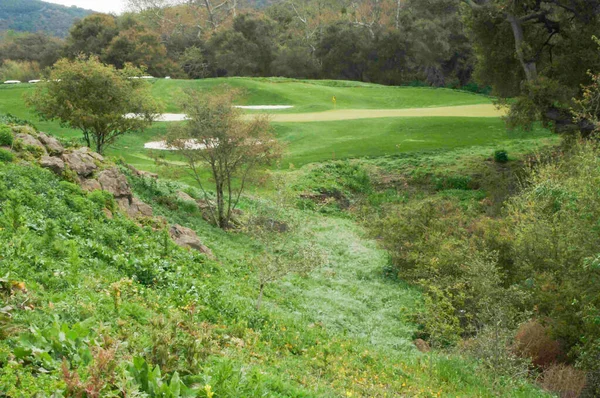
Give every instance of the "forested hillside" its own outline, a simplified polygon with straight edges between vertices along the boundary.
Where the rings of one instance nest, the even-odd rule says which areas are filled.
[[[65,37],[75,20],[82,18],[93,12],[91,11],[76,7],[68,7],[36,0],[2,0],[0,3],[0,31],[12,30],[20,32],[44,32],[57,37]]]

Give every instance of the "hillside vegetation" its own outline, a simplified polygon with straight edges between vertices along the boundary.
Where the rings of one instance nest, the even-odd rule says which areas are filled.
[[[66,37],[71,27],[76,20],[83,18],[93,12],[91,11],[76,7],[68,7],[37,0],[3,0],[0,4],[0,31],[11,30],[22,32],[44,32],[62,38]]]
[[[152,397],[204,396],[209,397],[269,396],[477,396],[544,396],[540,391],[519,380],[501,378],[467,358],[439,353],[421,354],[409,343],[416,330],[411,317],[420,306],[417,292],[382,276],[385,256],[354,222],[303,207],[276,213],[284,224],[293,213],[312,221],[303,225],[315,235],[306,235],[327,252],[327,266],[310,274],[292,276],[280,285],[268,289],[265,308],[256,311],[257,279],[249,259],[260,251],[260,244],[243,231],[225,233],[204,221],[195,205],[176,199],[179,189],[197,197],[196,190],[181,184],[140,177],[121,167],[135,193],[153,207],[155,218],[129,219],[119,208],[111,195],[103,191],[88,192],[36,165],[39,152],[27,146],[0,162],[0,185],[2,268],[6,273],[0,280],[2,299],[0,357],[0,392],[8,396],[61,394],[72,395],[128,396],[145,394]],[[214,258],[176,246],[164,229],[165,222],[182,224],[193,229],[214,252]],[[243,212],[274,205],[269,199],[245,198]],[[108,162],[100,162],[96,174],[113,166]],[[298,183],[307,184],[310,180],[300,176]],[[32,131],[13,127],[20,134]]]

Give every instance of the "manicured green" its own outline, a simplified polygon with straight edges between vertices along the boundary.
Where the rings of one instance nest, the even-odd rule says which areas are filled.
[[[550,137],[550,133],[540,128],[530,132],[515,131],[511,133],[507,131],[502,120],[493,118],[440,118],[390,118],[357,120],[337,122],[293,123],[275,125],[278,136],[289,144],[287,155],[284,160],[286,166],[290,163],[298,165],[325,160],[390,155],[403,153],[486,145],[494,145],[515,140],[529,139],[533,140]]]
[[[239,102],[240,105],[293,105],[295,108],[275,111],[281,113],[313,112],[334,109],[332,98],[336,96],[336,109],[392,109],[481,104],[492,103],[488,97],[471,93],[445,89],[406,87],[395,87],[355,82],[320,80],[300,80],[277,78],[220,78],[216,79],[190,80],[156,80],[153,84],[153,93],[167,103],[167,112],[176,112],[180,109],[177,106],[178,91],[191,88],[209,92],[219,86],[225,84],[242,90],[245,95]]]
[[[281,165],[286,168],[291,164],[296,166],[324,160],[387,155],[409,152],[498,144],[516,139],[536,139],[550,135],[543,130],[536,130],[532,133],[506,133],[503,122],[496,118],[390,118],[324,122],[294,123],[275,123],[276,134],[289,145]],[[175,103],[182,89],[193,88],[208,91],[225,84],[245,90],[246,95],[239,103],[258,105],[295,105],[294,109],[274,112],[309,112],[333,109],[332,96],[336,96],[338,109],[384,109],[481,104],[490,103],[490,99],[484,96],[446,89],[403,87],[390,87],[372,84],[338,81],[304,81],[288,79],[267,78],[225,78],[197,80],[152,80],[152,93],[167,104],[167,112],[179,112]],[[159,140],[166,132],[168,123],[157,123],[143,133],[122,137],[108,153],[124,157],[126,161],[144,169],[154,169],[154,162],[143,147],[145,142]],[[23,95],[31,91],[29,86],[0,87],[0,109],[4,112],[35,121],[36,117],[24,106]],[[79,137],[79,132],[61,127],[55,122],[36,121],[37,126],[43,131],[48,131],[63,137]],[[169,160],[178,160],[171,154],[165,154]]]

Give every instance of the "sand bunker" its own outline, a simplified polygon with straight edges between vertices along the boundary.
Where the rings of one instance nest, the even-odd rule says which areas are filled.
[[[294,107],[295,106],[287,105],[251,105],[249,106],[234,106],[235,108],[251,110],[274,110],[289,109]]]
[[[144,144],[144,149],[161,150],[177,150],[179,149],[168,145],[165,141],[154,141],[152,142],[148,142]],[[187,140],[185,144],[186,149],[204,149],[207,147],[203,144],[198,143],[194,140]]]

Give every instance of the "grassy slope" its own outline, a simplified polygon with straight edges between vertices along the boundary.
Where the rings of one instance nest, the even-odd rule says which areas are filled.
[[[498,380],[466,359],[443,355],[424,356],[406,343],[413,330],[409,323],[397,328],[399,308],[414,306],[415,295],[383,280],[377,270],[382,264],[382,255],[351,222],[321,218],[318,240],[327,239],[333,243],[325,246],[333,262],[329,269],[319,270],[305,280],[289,279],[289,284],[268,290],[266,307],[258,313],[252,308],[257,285],[246,259],[253,254],[252,238],[243,234],[225,233],[206,224],[197,213],[171,209],[159,204],[159,198],[172,195],[177,186],[133,180],[136,191],[154,206],[156,213],[195,229],[220,258],[217,263],[169,245],[166,251],[161,234],[118,216],[111,220],[104,216],[99,195],[85,194],[75,186],[58,181],[50,172],[29,166],[0,166],[0,205],[6,210],[8,197],[19,201],[23,222],[16,232],[7,211],[1,217],[2,264],[10,280],[23,282],[28,290],[6,295],[2,289],[2,300],[12,307],[11,318],[1,318],[0,329],[9,337],[0,341],[0,391],[12,396],[62,388],[59,351],[41,341],[35,344],[52,357],[43,359],[46,372],[39,373],[36,352],[16,361],[12,353],[30,340],[18,340],[32,326],[46,331],[55,322],[71,325],[84,321],[93,328],[104,349],[121,340],[115,359],[124,366],[135,356],[145,356],[149,362],[173,357],[162,366],[166,382],[176,368],[185,381],[187,372],[192,372],[185,356],[190,348],[186,326],[202,332],[202,354],[198,370],[203,384],[210,384],[218,397],[261,396],[405,396],[418,397],[451,396],[472,397],[535,397],[544,395],[527,384]],[[85,365],[68,351],[67,357],[85,378]],[[361,308],[355,305],[362,295],[375,300]],[[372,342],[361,339],[366,330],[374,331]],[[322,283],[323,273],[340,272]],[[322,217],[308,212],[306,217],[317,220]],[[277,290],[285,291],[285,299],[278,299]],[[385,308],[378,307],[385,298]],[[178,337],[169,335],[173,329]]]

